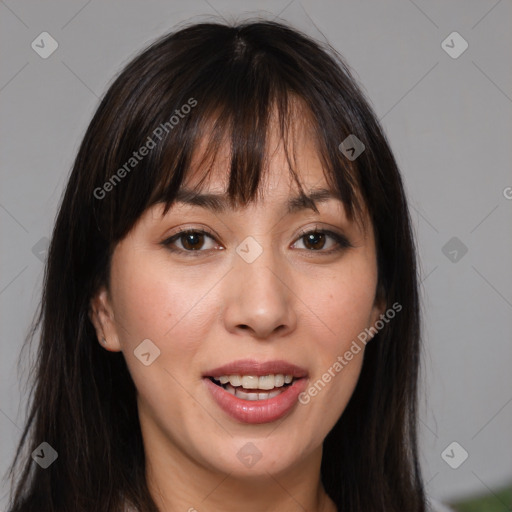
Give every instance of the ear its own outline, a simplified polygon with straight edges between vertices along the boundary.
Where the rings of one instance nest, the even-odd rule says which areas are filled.
[[[384,290],[379,284],[376,294],[375,298],[374,303],[370,317],[370,326],[374,327],[377,321],[381,319],[381,315],[384,314],[387,308],[387,304],[386,295]],[[372,337],[373,338],[375,334],[373,334]]]
[[[108,292],[103,285],[92,298],[90,302],[89,317],[95,328],[98,341],[103,348],[110,351],[121,351],[117,328],[111,303]]]

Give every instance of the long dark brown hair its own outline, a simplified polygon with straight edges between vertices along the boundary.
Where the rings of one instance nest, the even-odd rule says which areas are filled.
[[[111,251],[148,207],[161,201],[170,207],[187,173],[200,140],[208,140],[205,154],[212,158],[227,140],[231,148],[228,194],[234,204],[244,205],[256,198],[266,153],[270,119],[276,111],[283,140],[287,140],[292,113],[303,112],[325,168],[326,178],[338,193],[351,217],[366,207],[374,227],[378,266],[378,290],[388,305],[399,303],[404,309],[367,344],[361,375],[350,402],[324,442],[321,475],[324,488],[342,512],[425,512],[426,502],[418,459],[417,436],[417,393],[421,347],[418,284],[415,248],[402,180],[383,130],[346,64],[332,47],[319,43],[281,23],[260,21],[231,26],[219,23],[193,24],[157,40],[130,62],[117,77],[102,100],[84,136],[65,191],[53,231],[45,273],[42,300],[28,341],[39,340],[26,424],[10,472],[12,489],[9,512],[119,512],[125,499],[144,512],[158,510],[148,490],[145,474],[145,459],[136,403],[136,390],[121,352],[111,354],[100,347],[88,315],[91,297],[102,283],[108,286]],[[44,470],[31,459],[32,451],[45,441],[59,453],[57,461]],[[358,158],[352,161],[338,146],[352,133],[366,146]],[[150,148],[146,155],[131,161],[143,145]]]

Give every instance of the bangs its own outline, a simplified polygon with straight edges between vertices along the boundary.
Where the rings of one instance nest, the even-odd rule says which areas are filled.
[[[194,171],[200,174],[198,189],[209,177],[220,152],[227,152],[229,157],[226,169],[228,202],[234,208],[242,207],[258,198],[263,172],[269,159],[269,134],[275,132],[283,146],[291,175],[306,203],[316,208],[306,196],[299,178],[295,134],[304,129],[315,146],[328,186],[344,205],[348,219],[364,223],[364,202],[358,165],[344,156],[337,146],[354,131],[355,106],[350,104],[344,72],[328,55],[330,72],[321,77],[320,68],[313,67],[307,51],[317,51],[306,38],[301,49],[288,43],[286,29],[273,29],[271,38],[265,38],[265,26],[249,25],[238,28],[213,25],[201,27],[201,41],[194,45],[194,26],[156,43],[131,64],[117,80],[126,91],[119,112],[111,117],[120,119],[118,128],[110,126],[115,138],[114,151],[107,157],[109,174],[129,159],[132,151],[151,139],[159,138],[156,145],[138,166],[100,206],[99,217],[105,221],[110,243],[120,240],[146,209],[157,203],[164,203],[166,213],[172,205],[185,180]],[[150,54],[165,55],[156,63]],[[211,44],[204,40],[209,26]],[[178,50],[186,43],[186,55]],[[331,73],[336,68],[340,74]]]
[[[182,159],[188,163],[179,186],[193,173],[198,181],[192,190],[199,191],[209,180],[221,152],[223,158],[227,154],[226,172],[227,186],[225,192],[229,205],[234,209],[242,207],[253,201],[260,199],[261,184],[269,167],[269,161],[273,150],[277,149],[268,145],[272,134],[276,134],[278,142],[282,144],[290,174],[304,200],[309,201],[300,178],[301,163],[296,156],[300,131],[308,137],[314,145],[322,166],[328,187],[341,199],[344,204],[349,220],[362,220],[362,207],[356,186],[357,178],[355,166],[348,165],[340,159],[333,161],[330,157],[327,142],[319,138],[320,131],[318,123],[302,98],[283,89],[275,91],[269,90],[267,98],[244,87],[246,98],[240,98],[240,102],[228,101],[230,95],[226,94],[225,102],[220,105],[216,102],[206,105],[203,111],[197,113],[197,124],[188,127],[184,134]],[[160,167],[163,171],[152,195],[150,204],[165,203],[164,216],[171,207],[179,188],[172,178],[181,173],[174,167],[163,163],[175,161],[176,148],[175,141],[170,141],[164,153],[164,161]]]

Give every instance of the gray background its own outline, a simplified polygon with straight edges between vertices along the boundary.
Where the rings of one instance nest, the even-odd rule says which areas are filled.
[[[404,175],[419,247],[422,283],[425,352],[421,407],[421,455],[428,492],[444,500],[488,492],[512,481],[512,274],[511,199],[512,87],[511,33],[512,5],[510,1],[385,1],[346,2],[301,0],[272,2],[222,0],[170,1],[5,1],[0,2],[2,63],[0,81],[2,166],[0,200],[1,252],[0,299],[1,320],[0,375],[0,472],[10,463],[24,420],[26,391],[19,382],[28,370],[17,375],[16,360],[39,298],[43,271],[44,251],[61,194],[80,141],[98,102],[116,72],[140,49],[181,22],[222,16],[232,21],[258,15],[288,21],[317,39],[326,39],[344,55],[364,87],[386,131]],[[44,60],[30,46],[42,31],[48,31],[60,46],[51,56]],[[455,60],[440,45],[451,32],[458,31],[469,45],[468,49]],[[452,469],[440,455],[455,440],[470,454],[458,469]],[[7,487],[0,488],[0,508],[5,508]],[[462,451],[457,447],[449,456],[456,461]],[[458,239],[442,251],[453,236]],[[460,42],[447,42],[457,50]]]

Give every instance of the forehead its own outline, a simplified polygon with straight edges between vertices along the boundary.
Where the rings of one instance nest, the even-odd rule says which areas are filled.
[[[178,193],[175,200],[178,203],[202,208],[217,213],[225,213],[228,209],[234,209],[225,192],[204,192],[191,189],[182,188]],[[341,201],[333,191],[326,188],[313,187],[315,188],[300,191],[289,196],[283,203],[287,214],[293,214],[300,211],[310,209],[318,213],[317,204],[335,200],[342,207]]]
[[[300,191],[309,192],[322,201],[328,193],[333,198],[337,197],[335,190],[328,182],[313,135],[308,123],[295,117],[291,119],[285,136],[282,135],[275,119],[269,123],[265,144],[265,153],[262,159],[262,169],[256,201],[264,198],[297,196]],[[179,200],[191,196],[191,191],[214,194],[226,193],[228,188],[232,163],[231,141],[226,137],[212,151],[210,138],[206,135],[199,138],[192,156],[191,163],[178,195]],[[250,176],[240,178],[250,180]]]
[[[211,211],[244,210],[257,205],[292,213],[309,207],[317,214],[316,201],[328,203],[329,209],[336,207],[350,222],[355,221],[363,226],[366,222],[366,206],[362,200],[355,176],[357,170],[331,153],[325,135],[309,110],[298,101],[294,101],[291,108],[277,107],[270,111],[270,118],[259,121],[246,123],[238,117],[224,116],[222,110],[206,110],[190,132],[191,136],[184,148],[187,156],[185,166],[178,187],[168,186],[169,180],[164,176],[162,187],[155,191],[153,204],[164,203],[163,215],[171,208],[193,205],[207,208]]]

